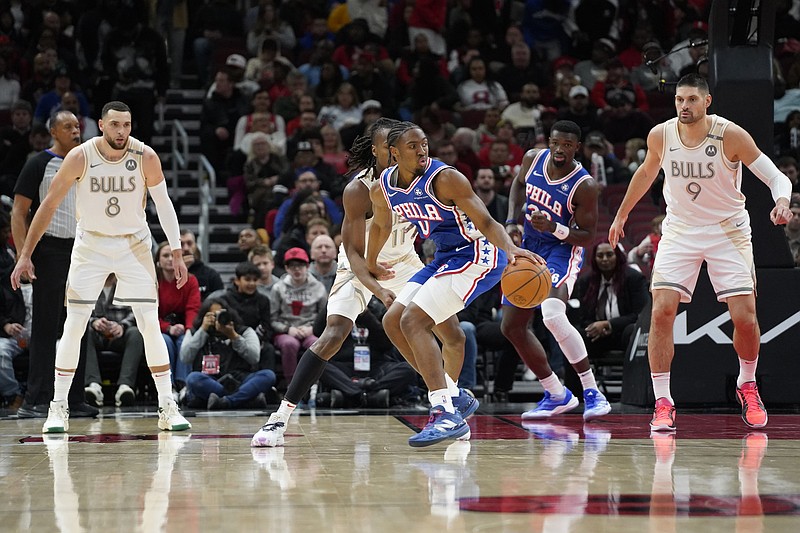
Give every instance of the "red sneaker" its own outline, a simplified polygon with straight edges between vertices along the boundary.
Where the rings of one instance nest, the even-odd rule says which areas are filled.
[[[675,424],[676,412],[674,407],[667,398],[662,397],[662,398],[657,399],[653,417],[650,423],[651,430],[656,431],[667,431],[671,432],[676,430]]]
[[[753,428],[761,428],[767,425],[768,418],[767,413],[762,402],[755,381],[745,382],[740,388],[736,389],[737,398],[742,407],[742,418],[746,425]]]

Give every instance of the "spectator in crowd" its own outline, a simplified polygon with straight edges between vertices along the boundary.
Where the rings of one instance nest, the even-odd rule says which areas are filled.
[[[337,131],[348,125],[357,124],[362,120],[362,113],[358,96],[353,85],[345,82],[340,85],[336,92],[335,100],[332,104],[323,106],[319,113],[318,120],[322,125],[331,124]]]
[[[320,190],[321,186],[319,175],[315,169],[307,166],[297,168],[293,188],[295,192],[282,203],[275,218],[275,226],[274,231],[276,239],[283,233],[287,226],[291,227],[300,222],[303,227],[303,235],[305,232],[305,224],[312,218],[320,217],[327,218],[334,224],[340,224],[343,216],[339,207],[330,197],[322,194]],[[301,192],[305,194],[304,198],[311,198],[321,204],[316,213],[306,212],[305,215],[314,215],[307,218],[304,222],[290,219],[289,214],[295,199]],[[307,150],[301,141],[299,149]],[[295,214],[299,213],[296,209]]]
[[[451,139],[456,149],[458,160],[471,168],[474,172],[481,166],[477,156],[476,151],[479,147],[478,142],[478,138],[475,130],[468,128],[461,127],[452,135]]]
[[[300,111],[299,102],[301,97],[308,94],[309,88],[308,83],[304,75],[295,69],[288,72],[286,79],[286,84],[289,94],[281,96],[274,101],[272,112],[281,116],[286,121],[292,120],[298,116]]]
[[[544,84],[546,80],[542,73],[544,69],[538,67],[532,59],[530,47],[524,42],[517,42],[511,46],[511,61],[503,66],[497,74],[497,80],[505,89],[511,102],[515,102],[521,99],[526,85],[532,84],[538,88],[538,84]]]
[[[428,106],[434,109],[453,110],[460,97],[455,88],[445,76],[441,73],[439,64],[430,57],[422,57],[413,68],[406,99],[402,104],[400,110],[400,115],[410,118],[412,114]]]
[[[181,344],[183,340],[187,324],[192,325],[200,306],[200,294],[198,280],[190,274],[187,282],[182,288],[178,289],[169,242],[163,242],[157,248],[155,256],[158,285],[158,312],[161,331],[167,346],[172,374],[173,384],[177,390],[182,389],[190,369],[179,357]]]
[[[17,178],[25,164],[29,159],[38,153],[43,151],[49,147],[51,143],[51,134],[47,127],[42,124],[34,124],[23,141],[10,146],[4,158],[0,164],[0,182],[2,186],[3,193],[8,194],[9,190],[13,191]]]
[[[210,98],[206,98],[203,103],[201,119],[201,149],[218,172],[224,168],[225,159],[233,145],[236,125],[240,117],[247,114],[248,108],[248,103],[241,91],[235,86],[229,72],[225,70],[219,70],[215,77],[216,89]]]
[[[361,103],[362,119],[358,124],[350,125],[345,127],[340,130],[340,134],[343,147],[350,147],[358,136],[365,135],[367,128],[378,120],[383,114],[383,107],[379,101],[371,99]],[[341,175],[346,172],[340,172]]]
[[[295,138],[296,133],[302,135],[319,128],[319,123],[317,119],[318,112],[314,98],[311,94],[304,93],[297,98],[297,115],[286,123],[286,133],[288,138]]]
[[[0,162],[4,162],[6,155],[10,152],[15,152],[20,150],[20,148],[14,148],[18,145],[26,145],[31,131],[32,117],[32,109],[30,103],[24,100],[19,100],[13,104],[11,111],[11,124],[4,126],[0,129]],[[9,172],[0,175],[0,194],[4,194],[13,198],[13,188],[17,175]]]
[[[355,406],[377,408],[387,408],[393,404],[401,403],[409,394],[416,381],[416,372],[398,353],[385,333],[381,320],[387,309],[378,298],[372,297],[365,311],[357,317],[353,331],[344,341],[340,349],[325,367],[320,378],[320,383],[326,391],[317,395],[317,405],[333,408]],[[319,336],[325,328],[326,304],[317,316],[314,326],[314,333]]]
[[[477,195],[483,202],[491,216],[499,223],[503,224],[506,219],[508,208],[508,197],[497,193],[497,182],[495,172],[492,168],[485,167],[478,170],[473,186]]]
[[[116,406],[133,406],[135,399],[135,387],[139,366],[144,354],[144,340],[136,325],[132,307],[113,304],[116,287],[116,278],[112,273],[107,279],[104,287],[97,301],[88,326],[88,338],[86,342],[86,363],[85,390],[87,401],[99,407],[103,407],[104,399],[101,374],[98,357],[98,351],[110,351],[121,355],[119,375],[116,381],[117,387],[114,398]]]
[[[315,238],[321,235],[330,236],[331,232],[331,226],[329,221],[324,218],[313,218],[306,226],[305,240],[307,245],[309,246],[309,250]]]
[[[484,112],[482,120],[475,130],[478,138],[479,147],[482,147],[494,141],[496,137],[501,115],[500,109],[493,107],[488,109]]]
[[[298,38],[297,53],[295,63],[301,65],[306,62],[313,53],[318,43],[324,42],[329,46],[332,54],[335,39],[335,35],[329,30],[326,18],[317,13],[313,18],[305,33]]]
[[[601,356],[610,350],[626,350],[639,315],[649,301],[648,284],[646,278],[637,270],[628,266],[625,253],[619,245],[614,248],[604,239],[593,247],[589,272],[579,277],[572,298],[580,301],[577,316],[574,320],[577,328],[584,337],[590,359]]]
[[[330,292],[336,276],[337,271],[336,248],[333,239],[328,235],[318,235],[311,241],[311,263],[309,269],[310,274],[325,286],[326,294]]]
[[[326,70],[325,81],[326,79],[326,85],[331,84],[336,80],[340,83],[349,76],[349,71],[344,67],[335,63],[331,57],[334,49],[334,45],[332,41],[322,40],[315,44],[312,52],[308,57],[307,62],[301,63],[298,69],[306,78],[311,89],[316,90],[323,80],[323,70]],[[336,90],[334,89],[328,93],[328,87],[324,87],[325,96],[332,97]],[[316,93],[318,97],[322,97],[321,93]],[[324,68],[326,66],[334,68]]]
[[[602,133],[598,131],[594,131],[587,135],[583,143],[582,152],[581,163],[600,184],[622,183],[630,180],[631,174],[614,155],[613,148]]]
[[[237,245],[243,259],[247,257],[248,253],[256,246],[269,243],[263,241],[261,234],[255,228],[243,228],[238,235]]]
[[[322,159],[334,168],[338,174],[345,174],[347,170],[347,160],[348,154],[344,147],[339,131],[330,124],[326,124],[319,130],[322,137]]]
[[[0,55],[0,111],[4,112],[9,111],[15,102],[19,99],[21,88],[20,82],[16,79],[8,75],[8,65],[5,57]]]
[[[389,114],[394,114],[395,107],[394,88],[390,81],[391,78],[376,65],[376,59],[372,53],[368,52],[364,52],[359,55],[355,62],[353,70],[348,81],[355,89],[359,101],[365,101],[371,99],[380,101]]]
[[[641,138],[631,138],[626,141],[625,146],[625,154],[622,163],[628,170],[632,174],[643,163],[646,152],[647,146],[646,140]]]
[[[262,2],[258,7],[258,17],[252,29],[247,32],[247,49],[252,55],[256,55],[261,48],[261,44],[270,38],[279,44],[279,49],[291,52],[295,48],[296,40],[293,28],[288,24],[280,19],[278,12],[275,7],[271,2]]]
[[[425,133],[430,145],[437,146],[442,142],[450,139],[456,129],[454,125],[443,118],[442,112],[430,106],[421,109],[417,114],[416,120]]]
[[[243,169],[248,205],[254,213],[254,225],[259,228],[264,226],[267,213],[272,210],[277,208],[285,193],[276,192],[276,187],[280,174],[286,170],[288,164],[284,159],[274,155],[271,151],[269,137],[263,132],[250,133],[248,157]]]
[[[100,132],[96,121],[90,117],[81,113],[80,108],[80,101],[77,93],[72,91],[67,91],[61,96],[60,109],[71,111],[78,119],[81,132],[81,139],[84,141],[100,135]],[[49,116],[47,125],[49,126]]]
[[[491,152],[498,149],[497,144],[504,143],[508,150],[508,157],[505,164],[515,167],[521,164],[525,151],[517,144],[515,136],[515,130],[511,122],[504,120],[499,121],[497,131],[496,138],[482,147],[478,154],[478,158],[482,166],[491,166],[490,157]],[[494,159],[499,160],[499,155]]]
[[[795,158],[790,156],[783,156],[778,159],[776,163],[780,171],[784,173],[790,180],[793,186],[793,192],[800,192],[800,166]]]
[[[271,303],[269,298],[258,291],[257,287],[262,275],[261,270],[249,261],[242,261],[236,267],[233,286],[225,290],[212,293],[208,298],[223,298],[228,308],[236,311],[240,318],[239,325],[251,327],[255,332],[260,344],[259,368],[275,370],[275,351],[271,341],[273,334],[270,323],[271,317]]]
[[[2,279],[0,283],[0,331],[0,400],[10,412],[15,413],[23,403],[24,399],[20,385],[16,379],[12,361],[25,350],[30,339],[32,311],[32,287],[31,283],[23,284],[16,292],[10,288],[9,275],[14,265],[13,251],[8,242],[11,229],[9,215],[4,209],[0,211],[0,261]]]
[[[645,236],[639,244],[635,246],[628,252],[627,259],[628,265],[639,270],[643,275],[649,279],[655,259],[662,232],[662,225],[665,215],[659,215],[654,217],[651,223],[652,228],[649,234]]]
[[[313,332],[313,323],[327,300],[327,295],[324,285],[308,273],[309,259],[305,250],[301,248],[291,248],[285,252],[284,260],[287,272],[273,288],[271,296],[271,325],[276,334],[274,342],[281,354],[284,380],[290,382],[296,368],[300,351],[308,349],[317,339]]]
[[[21,98],[29,102],[32,106],[36,106],[41,97],[49,88],[56,64],[43,52],[38,52],[33,59],[33,74],[28,80],[23,83],[20,94]]]
[[[318,189],[326,192],[333,198],[338,198],[348,179],[336,173],[335,169],[322,159],[322,139],[318,128],[301,135],[296,134],[297,141],[288,143],[287,155],[292,164],[289,170],[282,175],[280,181],[289,189],[293,189],[295,185],[295,179],[301,169],[310,168],[314,171],[319,182]],[[341,211],[334,202],[327,203],[332,217],[339,219]]]
[[[541,121],[541,111],[543,107],[540,103],[540,91],[538,85],[531,83],[526,83],[521,88],[518,101],[507,106],[503,111],[501,115],[502,119],[508,121],[512,124],[514,129],[526,128],[539,132],[543,132]]]
[[[792,256],[796,267],[800,267],[800,194],[793,192],[790,204],[790,208],[795,216],[787,223],[784,229]]]
[[[381,37],[371,33],[365,19],[355,19],[342,29],[341,36],[342,43],[334,50],[332,58],[336,63],[345,67],[348,71],[352,71],[359,56],[365,52],[371,53],[382,70],[390,73],[394,72],[394,65],[386,49],[381,42]]]
[[[252,327],[244,325],[237,312],[223,299],[209,298],[202,306],[181,348],[181,359],[194,370],[187,377],[186,393],[183,399],[185,405],[196,407],[206,407],[210,410],[224,410],[246,406],[261,409],[267,407],[266,394],[276,382],[275,372],[270,369],[258,369],[259,357],[259,339]]]
[[[242,149],[243,140],[246,134],[259,131],[267,135],[273,152],[279,155],[286,155],[286,126],[283,117],[271,113],[271,101],[268,90],[259,89],[252,96],[251,103],[252,113],[246,114],[238,118],[234,132],[233,150]]]
[[[56,66],[52,83],[53,89],[43,94],[37,103],[34,114],[35,121],[42,123],[46,123],[54,111],[61,108],[61,101],[64,94],[68,92],[72,92],[77,96],[79,104],[79,112],[75,116],[88,116],[90,111],[89,104],[84,94],[73,87],[72,78],[65,64],[61,63]]]
[[[562,66],[560,71],[553,77],[551,87],[552,94],[546,95],[546,100],[549,105],[558,109],[567,106],[569,102],[569,94],[573,87],[578,86],[582,86],[579,77],[572,72],[571,68],[571,63],[567,62],[561,62]]]
[[[257,290],[262,294],[268,297],[270,296],[272,287],[279,281],[279,277],[274,274],[275,263],[273,258],[273,254],[270,248],[265,245],[259,245],[250,250],[248,256],[248,260],[258,268],[260,272],[260,276],[257,283]]]
[[[473,168],[459,160],[459,156],[454,143],[450,140],[444,140],[438,144],[434,152],[435,157],[445,163],[455,168],[465,175],[469,181],[473,182]]]
[[[304,191],[293,200],[283,223],[283,230],[274,247],[276,264],[280,267],[285,266],[284,254],[291,248],[298,247],[310,251],[310,247],[306,237],[310,222],[321,217],[322,213],[319,204],[308,191]]]
[[[201,301],[205,300],[207,296],[213,292],[224,288],[224,284],[218,271],[213,268],[202,261],[201,254],[196,242],[196,237],[192,231],[183,228],[180,232],[180,238],[184,261],[187,267],[189,273],[193,275],[197,280]]]
[[[614,89],[606,98],[610,108],[603,113],[600,118],[603,133],[612,144],[623,143],[628,139],[633,137],[646,138],[654,124],[652,118],[644,112],[634,108],[634,96],[627,91]]]
[[[607,66],[609,61],[615,57],[616,50],[616,46],[611,39],[605,37],[596,40],[593,45],[590,58],[579,62],[574,67],[574,72],[579,78],[582,85],[588,89],[593,88],[598,80],[604,79],[607,75]]]
[[[626,93],[626,99],[633,102],[633,106],[641,111],[645,112],[649,111],[649,106],[646,95],[640,85],[631,82],[625,67],[619,59],[613,59],[607,63],[607,77],[603,80],[598,80],[591,89],[591,101],[594,106],[606,112],[610,110],[611,106],[609,99],[621,93]]]
[[[455,108],[459,110],[486,110],[492,107],[503,109],[508,105],[508,98],[502,86],[487,75],[487,69],[484,59],[478,56],[471,59],[467,65],[469,78],[458,85],[457,89],[460,101]]]
[[[589,99],[589,92],[587,88],[581,85],[575,85],[569,90],[568,97],[568,107],[561,109],[558,114],[558,120],[569,120],[576,123],[581,128],[582,134],[582,138],[586,138],[591,131],[599,130],[601,126],[596,109],[591,103]]]
[[[414,78],[414,72],[418,67],[423,59],[427,60],[432,64],[437,67],[441,77],[446,79],[449,75],[447,68],[447,64],[443,57],[433,53],[430,48],[430,43],[427,37],[423,34],[418,34],[413,41],[413,47],[409,50],[405,50],[401,53],[396,75],[396,81],[401,94],[406,94]]]
[[[314,94],[317,100],[324,106],[330,106],[337,105],[338,93],[341,87],[349,75],[349,69],[344,75],[342,71],[343,66],[330,59],[324,59],[320,65],[319,70],[319,80],[316,85],[311,84],[314,88]],[[354,89],[352,94],[356,95]]]

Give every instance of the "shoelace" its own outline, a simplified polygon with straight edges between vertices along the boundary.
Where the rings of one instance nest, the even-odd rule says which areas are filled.
[[[756,406],[759,406],[760,403],[756,389],[752,389],[742,390],[740,389],[743,405],[745,409],[749,409],[751,403]]]
[[[261,429],[264,431],[272,431],[284,426],[285,424],[282,422],[275,422],[273,423],[268,423],[264,425]]]
[[[655,418],[657,419],[664,418],[668,418],[672,421],[672,413],[673,407],[665,405],[661,405],[656,410],[656,414]]]

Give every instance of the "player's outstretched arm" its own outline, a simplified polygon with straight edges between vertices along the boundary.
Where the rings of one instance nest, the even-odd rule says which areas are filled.
[[[343,194],[344,217],[342,225],[342,244],[352,271],[367,289],[374,294],[378,295],[382,288],[375,278],[371,274],[367,265],[366,254],[366,216],[373,206],[370,197],[370,191],[359,179],[354,179],[346,187]]]
[[[761,152],[750,134],[738,125],[732,123],[725,131],[723,140],[725,156],[732,161],[741,160],[756,176],[770,188],[775,205],[770,214],[771,221],[776,225],[785,224],[794,216],[789,207],[792,188],[791,182],[787,176],[781,172],[770,158]]]
[[[82,176],[85,164],[85,157],[82,149],[74,149],[69,152],[55,175],[46,195],[32,220],[25,239],[17,258],[17,264],[11,275],[11,284],[14,289],[18,288],[20,280],[23,274],[30,280],[36,279],[33,265],[31,261],[31,255],[53,217],[55,211],[76,181]]]
[[[635,172],[630,182],[625,195],[619,207],[613,222],[609,230],[609,242],[613,248],[624,235],[624,225],[631,210],[651,187],[660,170],[661,162],[661,156],[664,145],[663,125],[659,124],[650,131],[647,141],[648,149],[644,161]]]
[[[507,252],[509,262],[514,264],[517,256],[524,256],[537,263],[544,264],[545,262],[541,257],[534,253],[516,246],[503,227],[492,218],[483,202],[474,192],[467,178],[459,172],[453,169],[447,169],[441,171],[436,177],[434,183],[434,190],[437,197],[444,203],[451,203],[460,208],[491,243]]]
[[[143,158],[143,171],[148,190],[155,204],[159,221],[166,236],[173,254],[173,261],[178,289],[182,288],[188,280],[188,271],[184,261],[181,247],[179,225],[176,212],[170,198],[161,166],[160,159],[151,147],[145,146]]]
[[[370,197],[372,202],[373,216],[373,220],[369,236],[367,247],[366,263],[371,274],[377,279],[391,279],[394,273],[378,263],[378,256],[388,239],[392,228],[392,212],[383,193],[381,186],[378,184],[370,189]]]

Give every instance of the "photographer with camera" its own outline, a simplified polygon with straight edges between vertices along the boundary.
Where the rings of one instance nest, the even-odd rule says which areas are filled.
[[[225,298],[209,297],[202,305],[191,330],[186,332],[180,353],[181,360],[193,368],[187,378],[183,403],[195,408],[205,406],[210,410],[230,409],[245,406],[260,408],[266,407],[265,395],[276,382],[275,373],[270,369],[256,370],[260,355],[259,339],[252,327],[242,325],[242,320],[236,311],[228,306]]]

